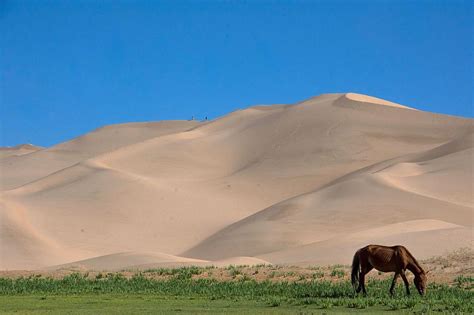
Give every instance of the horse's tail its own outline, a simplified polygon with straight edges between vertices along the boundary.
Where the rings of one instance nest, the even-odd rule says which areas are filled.
[[[359,278],[360,260],[359,254],[360,250],[357,250],[353,258],[351,276],[351,281],[354,288],[358,285]]]

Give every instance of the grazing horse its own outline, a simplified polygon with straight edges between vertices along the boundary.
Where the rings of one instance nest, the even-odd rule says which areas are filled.
[[[358,286],[355,292],[359,293],[362,289],[364,295],[367,294],[365,286],[365,275],[374,268],[382,272],[395,272],[395,274],[390,289],[391,296],[393,292],[398,277],[401,276],[405,285],[407,295],[410,295],[409,284],[405,274],[406,269],[410,270],[415,275],[414,283],[420,295],[425,294],[427,277],[425,272],[417,261],[409,251],[404,247],[399,245],[390,247],[378,245],[369,245],[358,250],[355,254],[353,259],[351,276],[352,284],[355,288],[358,281]]]

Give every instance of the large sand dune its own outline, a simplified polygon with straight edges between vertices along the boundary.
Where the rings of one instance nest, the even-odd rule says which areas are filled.
[[[181,121],[124,124],[104,127],[83,136],[50,148],[19,154],[7,154],[0,156],[0,211],[0,269],[40,268],[73,263],[86,268],[115,269],[148,266],[253,262],[304,264],[317,263],[348,263],[356,249],[366,243],[405,244],[421,258],[472,245],[474,195],[473,190],[473,120],[419,111],[387,101],[359,94],[350,93],[321,95],[293,105],[255,106],[209,122]]]
[[[0,159],[5,158],[11,156],[18,156],[27,154],[43,149],[42,147],[37,146],[29,144],[22,144],[12,147],[0,147]]]

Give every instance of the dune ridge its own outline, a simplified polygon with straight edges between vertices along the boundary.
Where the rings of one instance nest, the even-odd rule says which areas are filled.
[[[278,263],[282,264],[347,263],[355,249],[365,243],[409,244],[417,257],[428,257],[461,247],[472,247],[473,217],[473,146],[474,123],[472,119],[429,113],[366,95],[348,93],[320,95],[297,103],[250,107],[208,122],[173,121],[111,125],[55,146],[20,155],[0,156],[0,251],[0,269],[27,269],[72,267],[109,270],[163,266]],[[430,242],[438,242],[436,248],[427,248]]]
[[[28,154],[44,149],[43,147],[37,146],[30,144],[22,144],[17,146],[9,147],[0,147],[0,159],[12,156],[19,156]]]

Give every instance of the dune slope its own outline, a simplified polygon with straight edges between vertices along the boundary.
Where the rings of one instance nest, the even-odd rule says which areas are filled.
[[[44,149],[41,147],[29,144],[22,144],[12,147],[0,147],[0,159],[12,156],[19,156],[35,152]]]
[[[4,159],[0,159],[0,171],[1,175],[0,190],[7,190],[19,187],[32,181],[38,179],[92,157],[96,155],[112,151],[122,146],[152,138],[192,128],[200,123],[196,121],[163,121],[165,122],[145,123],[133,123],[113,125],[100,128],[82,136],[46,149],[39,150],[39,147],[26,146],[29,154],[16,154],[0,155]],[[4,148],[0,153],[10,151],[9,148]],[[20,149],[25,150],[25,145],[18,147],[16,151]]]
[[[359,94],[326,94],[291,105],[254,106],[206,123],[188,122],[166,122],[110,126],[54,147],[25,155],[0,159],[0,166],[3,190],[1,194],[2,228],[0,232],[0,269],[39,268],[117,254],[123,264],[109,264],[111,260],[96,258],[85,266],[118,268],[131,266],[130,259],[119,253],[138,253],[137,264],[152,265],[195,262],[263,261],[273,263],[347,262],[358,245],[375,242],[412,244],[418,256],[438,254],[453,247],[471,246],[473,207],[473,120],[419,111],[387,101]],[[438,241],[436,249],[425,248],[430,241]],[[177,258],[165,261],[154,254]]]

